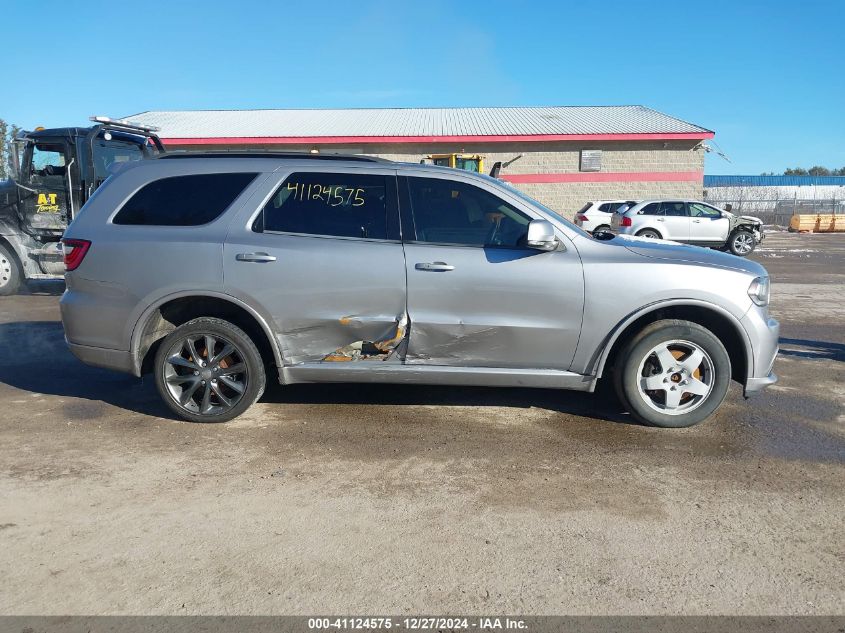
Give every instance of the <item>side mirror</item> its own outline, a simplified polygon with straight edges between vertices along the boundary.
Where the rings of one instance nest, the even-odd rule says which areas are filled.
[[[556,249],[559,243],[556,237],[554,227],[549,221],[540,219],[534,219],[529,222],[526,239],[526,246],[533,249],[545,251],[551,251]]]

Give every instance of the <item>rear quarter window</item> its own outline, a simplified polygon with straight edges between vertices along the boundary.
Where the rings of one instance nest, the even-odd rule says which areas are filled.
[[[256,177],[257,173],[216,173],[168,177],[148,183],[139,190],[125,203],[112,220],[113,224],[124,225],[190,226],[196,226],[206,224],[218,218]]]

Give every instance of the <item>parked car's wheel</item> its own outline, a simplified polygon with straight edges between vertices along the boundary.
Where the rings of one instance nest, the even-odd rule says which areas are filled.
[[[611,232],[611,227],[608,225],[600,225],[591,232],[595,234]]]
[[[743,257],[749,255],[756,248],[756,240],[753,234],[748,230],[738,229],[730,235],[728,242],[728,248],[732,254]]]
[[[9,296],[17,293],[23,280],[23,276],[20,265],[15,255],[4,244],[0,244],[0,296]]]
[[[718,338],[707,329],[693,322],[677,320],[662,320],[649,325],[629,341],[621,351],[614,376],[616,389],[621,401],[634,418],[648,425],[673,428],[687,427],[700,422],[712,414],[725,398],[731,377],[731,362],[726,350]]]
[[[229,322],[220,319],[204,317],[192,320],[178,327],[163,340],[157,352],[154,365],[155,379],[159,393],[170,409],[179,416],[192,422],[225,422],[238,416],[253,404],[264,391],[266,379],[264,365],[260,354],[254,343],[244,331]]]
[[[655,230],[651,229],[645,229],[635,234],[640,237],[651,239],[662,239],[662,235]]]

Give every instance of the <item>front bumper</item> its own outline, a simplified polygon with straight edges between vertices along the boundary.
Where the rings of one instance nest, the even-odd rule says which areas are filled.
[[[768,316],[767,310],[752,308],[741,321],[751,340],[752,355],[748,369],[748,375],[745,382],[744,393],[746,394],[757,392],[777,382],[777,377],[773,370],[774,363],[779,350],[779,322],[775,319]]]

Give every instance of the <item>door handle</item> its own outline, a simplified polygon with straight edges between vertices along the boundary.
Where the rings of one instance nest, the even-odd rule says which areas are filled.
[[[415,266],[416,270],[439,272],[453,271],[455,267],[453,265],[449,265],[444,262],[438,262],[422,263],[417,263]]]
[[[253,262],[264,263],[276,261],[276,257],[263,252],[257,252],[253,253],[240,253],[236,255],[236,261]]]
[[[693,223],[699,223],[702,222],[698,219],[695,219],[694,218]]]
[[[665,222],[665,218],[657,218],[657,221],[661,222]]]

